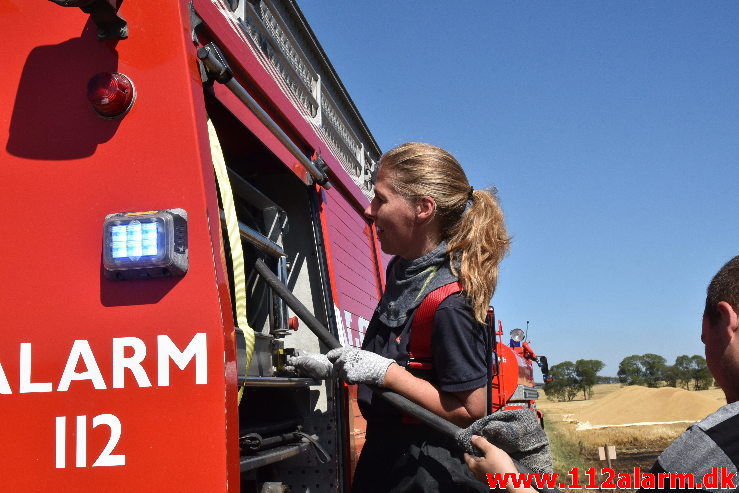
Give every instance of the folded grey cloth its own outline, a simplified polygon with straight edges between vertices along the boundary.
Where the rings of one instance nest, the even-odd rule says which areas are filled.
[[[491,443],[504,450],[513,458],[537,473],[551,473],[553,469],[551,453],[547,437],[543,430],[535,413],[528,409],[501,410],[478,420],[467,428],[460,431],[456,437],[458,443],[468,454],[476,455],[480,452],[475,450],[470,441],[472,435],[483,436]]]

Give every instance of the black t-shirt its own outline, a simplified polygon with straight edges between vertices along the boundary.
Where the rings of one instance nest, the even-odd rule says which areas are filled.
[[[446,298],[439,306],[434,317],[432,332],[432,356],[433,368],[425,377],[443,392],[458,392],[471,390],[486,386],[487,372],[485,335],[486,327],[475,320],[472,308],[462,293],[456,293]],[[403,326],[395,328],[389,327],[382,323],[375,312],[366,333],[362,348],[392,359],[402,366],[407,366],[409,334],[413,316],[409,317]],[[367,421],[390,421],[397,422],[402,414],[388,402],[376,395],[365,385],[358,385],[358,399],[360,410]]]

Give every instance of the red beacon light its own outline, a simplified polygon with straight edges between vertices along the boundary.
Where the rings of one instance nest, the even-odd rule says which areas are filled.
[[[95,111],[101,116],[108,119],[118,118],[123,116],[129,112],[136,98],[136,92],[134,84],[126,75],[119,73],[102,72],[92,77],[88,83],[87,92],[87,96]]]

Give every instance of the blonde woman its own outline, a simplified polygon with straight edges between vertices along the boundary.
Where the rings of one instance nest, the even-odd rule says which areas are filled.
[[[421,143],[406,143],[384,154],[380,160],[374,198],[365,211],[365,216],[374,222],[382,251],[394,256],[387,268],[386,289],[370,323],[361,349],[343,348],[331,351],[327,356],[334,364],[334,372],[348,382],[383,386],[410,399],[436,414],[464,427],[486,414],[488,379],[488,345],[484,324],[487,308],[497,282],[498,265],[508,250],[509,243],[502,212],[494,195],[487,191],[473,190],[461,166],[451,154],[435,146]],[[489,491],[486,485],[476,480],[464,463],[463,455],[452,442],[420,423],[413,422],[363,384],[358,389],[360,408],[368,423],[366,441],[356,469],[353,492],[418,491],[431,492]],[[429,292],[458,281],[462,291],[443,298],[434,315],[431,333],[431,357],[423,370],[409,370],[409,334],[416,310]]]

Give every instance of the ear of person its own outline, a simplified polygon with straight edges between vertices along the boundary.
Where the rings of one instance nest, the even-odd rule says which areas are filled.
[[[433,218],[436,208],[436,204],[433,198],[429,196],[423,196],[418,199],[416,206],[416,217],[418,222],[421,223],[425,222]]]
[[[724,301],[718,302],[718,308],[720,315],[721,313],[722,324],[732,331],[736,333],[739,328],[739,315],[729,303]]]

